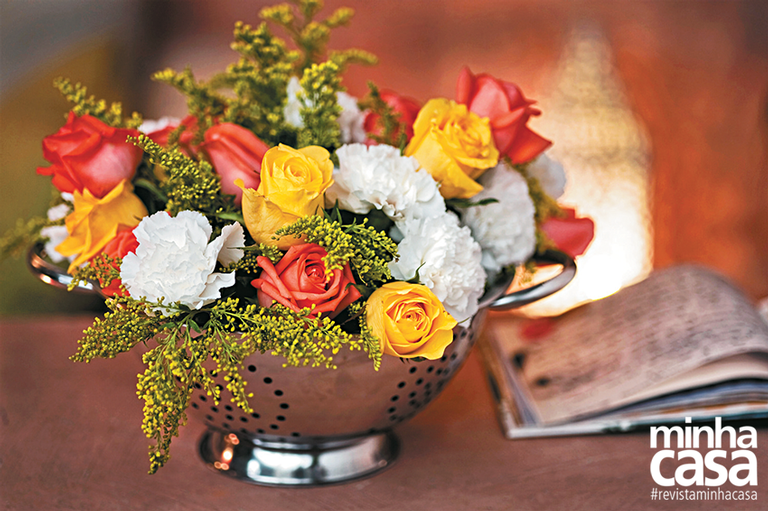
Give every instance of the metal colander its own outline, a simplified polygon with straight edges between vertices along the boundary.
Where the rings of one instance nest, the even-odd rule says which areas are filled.
[[[364,351],[341,351],[334,356],[335,370],[318,367],[283,367],[284,358],[265,354],[255,354],[245,359],[243,372],[254,413],[246,413],[227,400],[226,390],[219,405],[201,388],[195,389],[187,414],[194,420],[202,421],[208,428],[199,443],[200,455],[211,468],[232,477],[257,484],[284,486],[312,486],[345,482],[372,474],[389,466],[398,456],[399,443],[391,428],[415,415],[434,399],[464,362],[480,331],[488,309],[501,310],[518,307],[538,300],[563,288],[575,275],[575,264],[571,258],[560,252],[548,251],[536,260],[540,264],[560,264],[563,271],[548,280],[528,288],[508,293],[509,280],[498,282],[487,291],[468,327],[458,326],[454,329],[454,339],[439,360],[404,360],[384,355],[379,372],[373,369],[373,364]],[[59,268],[44,260],[41,246],[36,246],[28,255],[29,268],[45,283],[65,287],[71,278]],[[220,389],[227,387],[222,375],[211,372]],[[81,289],[98,292],[98,287],[87,283]]]

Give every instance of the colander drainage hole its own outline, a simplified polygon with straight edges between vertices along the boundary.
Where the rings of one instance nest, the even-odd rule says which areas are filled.
[[[455,353],[453,353],[450,357],[451,360],[455,360],[457,358],[457,354]]]
[[[405,381],[400,381],[402,382],[399,382],[397,386],[398,388],[402,388],[405,387],[406,383]]]
[[[251,416],[255,419],[259,419],[260,417],[261,416],[257,413],[252,413]]]
[[[247,429],[243,428],[242,428],[239,430],[242,434],[247,435],[249,433]]]
[[[391,397],[391,401],[394,402],[396,402],[399,398],[399,396],[398,395],[394,395]]]
[[[409,373],[413,374],[414,373],[418,370],[417,369],[416,367],[411,367],[409,371]]]
[[[270,424],[270,428],[274,430],[278,430],[279,428],[280,427],[276,424]]]
[[[430,373],[434,371],[434,366],[429,366],[427,369],[427,373]]]
[[[211,406],[210,408],[212,412],[217,413],[218,413],[218,408],[215,406]]]
[[[421,385],[423,383],[423,379],[421,378],[420,378],[416,381],[416,385]]]
[[[194,409],[198,409],[200,407],[196,404],[198,403],[192,403],[192,405],[191,405]]]
[[[202,388],[202,387],[199,383],[195,383],[194,386],[196,389],[201,390]]]
[[[271,384],[273,380],[269,377],[265,377],[263,380],[264,383],[267,384]]]
[[[284,394],[282,390],[276,390],[275,389],[274,394],[279,397],[283,395]]]
[[[222,427],[226,429],[229,429],[230,427],[228,423],[222,423]]]
[[[207,397],[204,395],[200,395],[199,398],[201,401],[205,402],[207,401]]]
[[[391,415],[389,418],[390,421],[396,421],[398,418],[398,416],[396,415]]]
[[[257,369],[255,365],[249,365],[248,367],[248,371],[251,372],[256,372]]]
[[[280,415],[276,416],[276,418],[278,421],[284,421],[287,419],[284,416]]]
[[[262,434],[266,433],[264,432],[266,431],[260,428],[258,430],[257,428],[257,433]]]
[[[213,417],[210,415],[206,415],[206,420],[209,421],[213,421]]]
[[[415,397],[417,393],[414,391],[409,394],[409,398],[413,398]]]
[[[391,414],[395,412],[396,411],[396,407],[391,407],[386,411]]]
[[[291,435],[293,437],[299,437],[301,436],[300,433],[296,432],[292,432]]]
[[[278,406],[282,409],[287,409],[289,408],[289,404],[287,403],[282,403]]]
[[[241,422],[245,423],[249,422],[248,421],[247,417],[243,416],[241,416],[240,419]]]
[[[231,415],[227,414],[226,417],[226,419],[231,421],[235,418]]]

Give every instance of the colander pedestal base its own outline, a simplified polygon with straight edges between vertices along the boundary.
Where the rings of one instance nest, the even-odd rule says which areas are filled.
[[[307,487],[343,483],[372,475],[390,466],[399,454],[399,441],[391,431],[348,439],[297,443],[264,441],[249,436],[215,430],[207,430],[201,438],[199,445],[199,453],[208,466],[220,473],[242,481],[269,486],[298,486]]]

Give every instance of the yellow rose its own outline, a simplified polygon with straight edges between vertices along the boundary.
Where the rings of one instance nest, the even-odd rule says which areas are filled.
[[[68,271],[72,272],[81,264],[87,261],[100,252],[108,242],[114,238],[121,227],[130,228],[135,226],[149,213],[141,201],[133,192],[133,186],[128,179],[122,181],[101,199],[94,197],[88,189],[84,189],[82,193],[74,191],[74,211],[68,215],[65,221],[69,236],[55,250],[64,256],[78,255],[72,262]]]
[[[453,329],[458,322],[448,313],[430,289],[423,285],[398,281],[383,285],[372,294],[367,301],[366,316],[367,326],[380,341],[380,348],[383,353],[404,358],[422,357],[432,360],[442,357],[445,349],[453,340]]]
[[[324,201],[323,194],[332,184],[333,163],[329,159],[330,153],[322,147],[310,146],[297,150],[285,145],[281,144],[266,151],[261,164],[260,183],[257,189],[245,188],[241,179],[234,182],[243,190],[242,208],[244,220],[251,235],[256,242],[277,246],[284,250],[290,246],[301,242],[301,240],[289,237],[275,241],[272,237],[277,229],[294,222],[302,217],[317,214],[322,209]]]
[[[414,124],[414,135],[405,151],[405,156],[412,156],[441,184],[440,191],[444,198],[470,198],[482,190],[482,186],[475,181],[484,171],[497,165],[499,153],[495,146],[489,120],[467,110],[466,106],[450,100],[440,98],[430,100],[420,111]]]

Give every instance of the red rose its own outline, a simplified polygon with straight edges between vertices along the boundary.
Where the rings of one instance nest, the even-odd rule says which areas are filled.
[[[257,189],[260,183],[260,171],[262,159],[269,147],[250,131],[238,125],[230,123],[222,123],[209,128],[206,132],[200,148],[206,155],[217,173],[221,178],[222,192],[229,194],[236,195],[236,203],[240,204],[242,197],[242,190],[233,183],[239,178],[243,180],[245,188]]]
[[[133,232],[133,229],[119,231],[116,236],[106,244],[101,253],[108,256],[113,259],[121,258],[125,257],[128,253],[134,253],[138,246],[138,242]],[[121,279],[117,278],[112,281],[109,286],[103,287],[103,281],[100,281],[101,289],[102,293],[107,296],[116,296],[114,295],[124,296],[125,292],[120,287],[121,283]],[[119,267],[115,264],[112,265],[119,271]]]
[[[131,129],[113,128],[89,115],[78,117],[70,111],[66,124],[56,133],[43,139],[43,155],[52,165],[48,167],[38,167],[37,172],[43,175],[53,175],[52,183],[59,191],[71,193],[88,189],[96,198],[102,198],[124,179],[132,179],[142,157],[142,150],[126,141],[127,136],[139,136],[139,131]]]
[[[413,124],[421,108],[421,106],[414,100],[410,98],[402,96],[394,92],[384,90],[380,92],[381,98],[397,113],[400,115],[400,122],[405,123],[405,130],[408,142],[413,136]],[[370,111],[366,113],[364,121],[364,128],[366,133],[380,136],[383,134],[383,130],[379,123],[380,116]],[[396,140],[399,134],[399,129],[393,133],[393,138]]]
[[[496,146],[500,154],[510,157],[513,164],[522,163],[532,160],[550,146],[551,142],[530,130],[526,125],[529,118],[542,113],[531,106],[535,102],[525,99],[520,89],[514,84],[497,79],[487,74],[473,75],[468,67],[464,67],[460,74],[457,85],[457,102],[467,105],[468,109],[481,117],[489,118]]]
[[[181,133],[178,141],[179,149],[186,155],[192,158],[196,157],[198,151],[198,147],[194,146],[192,142],[198,130],[197,118],[190,115],[181,120],[180,124],[185,126],[185,130]],[[164,147],[167,146],[169,137],[172,132],[179,127],[179,123],[171,123],[158,130],[146,133],[147,137],[159,145]]]
[[[584,253],[594,237],[594,222],[588,217],[577,218],[575,215],[575,210],[568,208],[562,208],[567,215],[563,218],[551,217],[542,224],[541,228],[548,237],[552,240],[559,250],[574,258]]]
[[[256,259],[263,270],[260,278],[253,280],[251,284],[258,289],[258,301],[264,307],[271,307],[273,300],[297,312],[302,308],[315,306],[312,316],[322,313],[332,318],[361,296],[358,290],[352,284],[356,284],[348,263],[343,270],[334,270],[332,278],[327,282],[325,274],[325,265],[321,259],[328,254],[325,249],[315,244],[303,244],[290,247],[275,267],[268,258],[260,256]]]

